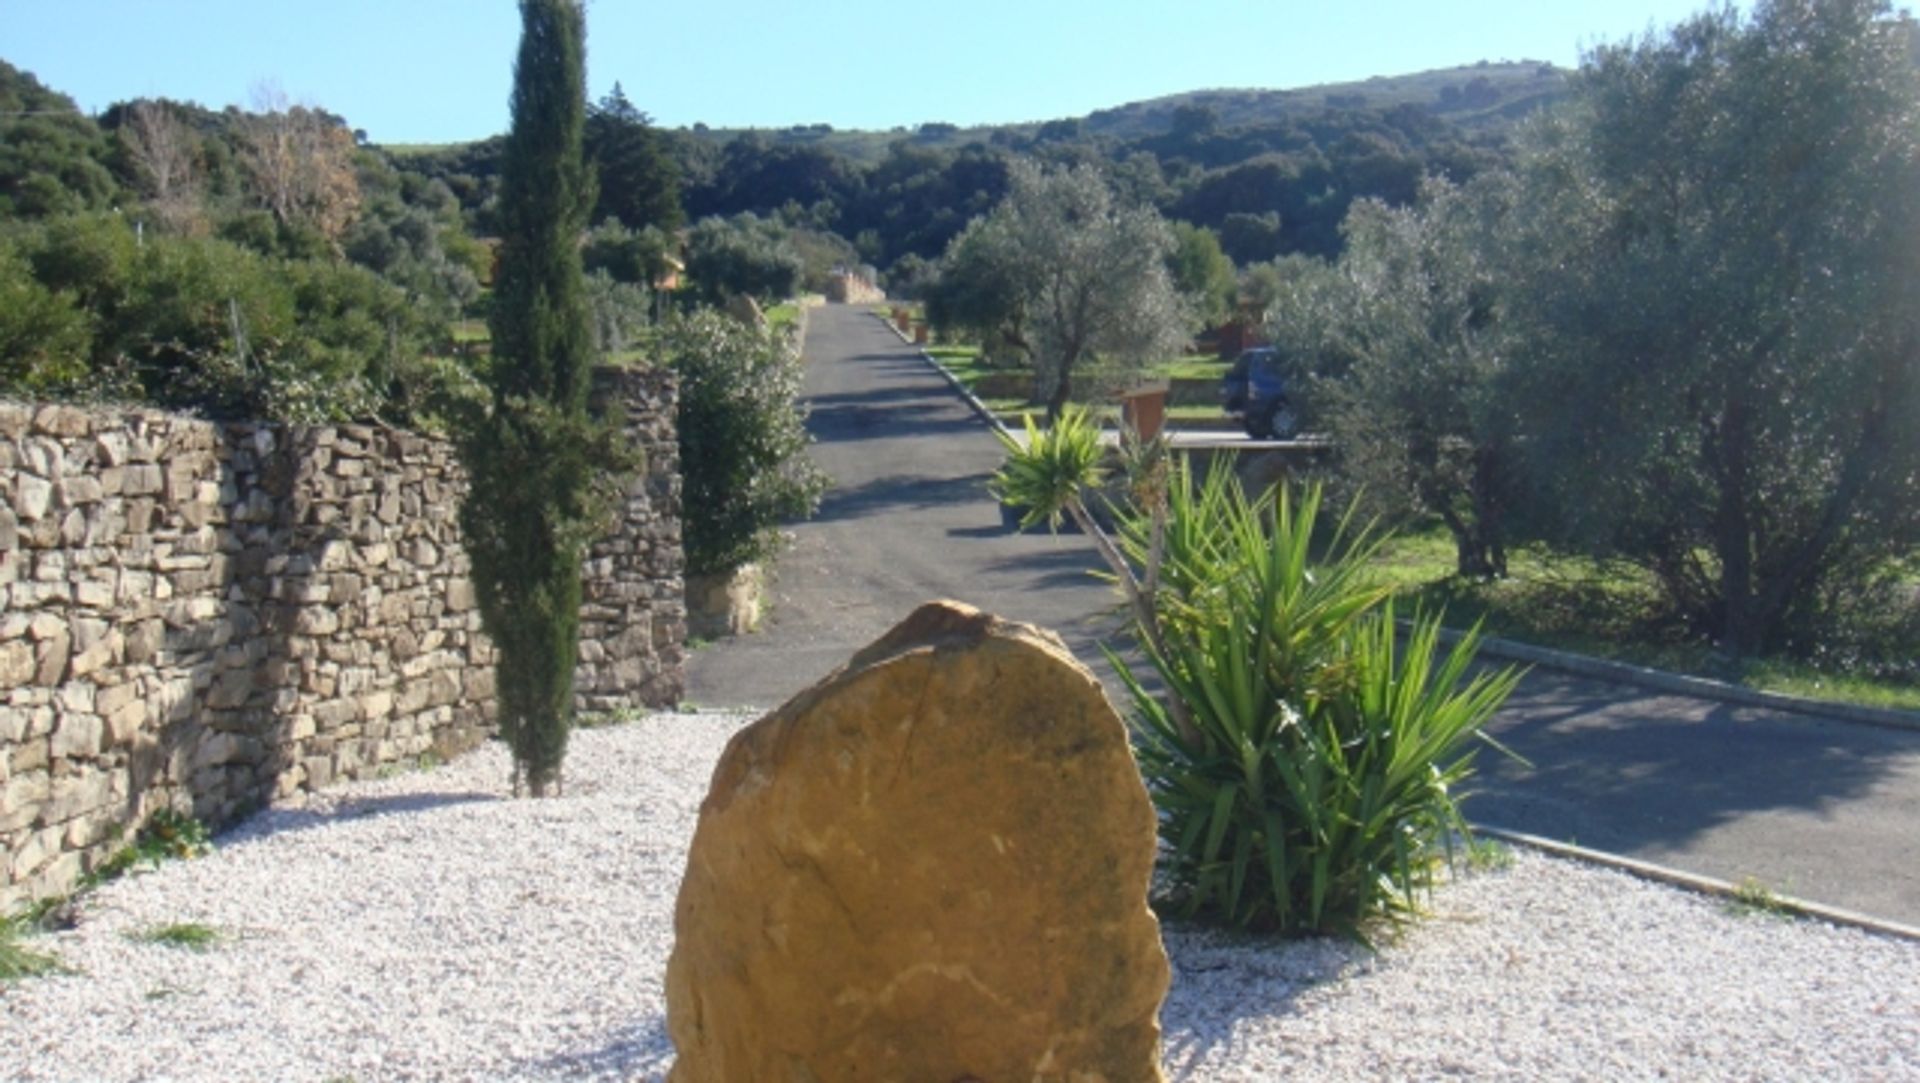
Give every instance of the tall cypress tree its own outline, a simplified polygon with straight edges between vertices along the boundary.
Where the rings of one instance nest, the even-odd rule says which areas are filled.
[[[490,409],[461,423],[460,443],[471,486],[459,513],[483,621],[497,648],[497,697],[499,730],[513,752],[516,784],[541,797],[558,784],[571,721],[583,552],[603,521],[608,430],[587,415],[592,345],[578,243],[595,193],[583,159],[584,85],[584,16],[578,0],[522,0],[523,34],[515,67],[511,129],[504,149],[500,203],[501,243],[491,316]]]

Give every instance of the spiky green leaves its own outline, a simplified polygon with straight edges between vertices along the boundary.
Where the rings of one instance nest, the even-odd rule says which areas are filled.
[[[1286,933],[1335,932],[1363,938],[1370,923],[1408,916],[1454,834],[1465,830],[1453,789],[1470,771],[1470,741],[1511,690],[1516,675],[1466,677],[1476,644],[1471,635],[1436,664],[1438,621],[1419,617],[1405,651],[1398,650],[1388,591],[1369,582],[1364,565],[1378,542],[1343,519],[1320,538],[1319,491],[1257,503],[1248,501],[1223,470],[1198,489],[1182,471],[1170,488],[1165,575],[1160,596],[1162,647],[1146,652],[1166,695],[1184,704],[1192,724],[1184,727],[1118,656],[1112,656],[1134,701],[1140,761],[1162,818],[1172,893],[1187,914],[1252,929]],[[1134,520],[1125,532],[1128,548],[1142,546],[1145,526]]]

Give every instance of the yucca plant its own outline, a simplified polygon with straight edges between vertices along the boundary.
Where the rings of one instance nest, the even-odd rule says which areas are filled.
[[[1364,570],[1379,541],[1344,517],[1334,525],[1317,561],[1313,549],[1322,496],[1317,488],[1254,502],[1217,469],[1201,488],[1182,470],[1169,487],[1159,633],[1145,653],[1165,692],[1155,696],[1117,655],[1108,655],[1131,692],[1142,771],[1161,814],[1167,891],[1185,915],[1286,934],[1334,932],[1365,939],[1369,925],[1406,918],[1464,825],[1452,790],[1470,772],[1471,741],[1511,691],[1517,674],[1467,676],[1478,638],[1471,634],[1436,664],[1439,621],[1417,616],[1404,653],[1398,650],[1388,589],[1369,582]],[[1135,554],[1151,543],[1151,527],[1136,515],[1123,526],[1121,548]]]
[[[1006,506],[1023,509],[1022,527],[1045,522],[1056,528],[1064,513],[1090,538],[1131,608],[1135,628],[1149,647],[1162,653],[1157,602],[1165,529],[1169,450],[1163,437],[1141,442],[1134,434],[1123,434],[1122,457],[1139,522],[1139,572],[1114,538],[1107,534],[1091,513],[1086,500],[1106,480],[1105,451],[1100,428],[1083,406],[1068,404],[1047,430],[1038,429],[1030,415],[1025,418],[1025,441],[997,429],[996,433],[1009,457],[989,482],[989,491]],[[1173,700],[1167,707],[1174,726],[1191,735],[1184,704]]]

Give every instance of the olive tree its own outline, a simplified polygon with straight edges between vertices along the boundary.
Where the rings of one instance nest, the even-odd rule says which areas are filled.
[[[1787,645],[1835,602],[1920,544],[1920,199],[1920,95],[1909,27],[1878,0],[1764,0],[1744,19],[1729,7],[1696,17],[1665,35],[1599,49],[1586,57],[1567,110],[1535,133],[1525,154],[1516,261],[1524,294],[1509,310],[1524,325],[1529,455],[1560,512],[1565,543],[1638,562],[1655,574],[1678,612],[1736,656]]]
[[[992,212],[953,243],[980,246],[972,257],[995,269],[1011,285],[1025,315],[1039,388],[1053,420],[1073,396],[1075,374],[1094,358],[1125,370],[1178,351],[1190,336],[1190,320],[1166,268],[1175,243],[1170,227],[1152,208],[1121,205],[1097,170],[1083,165],[1049,172],[1028,161],[1012,163],[1010,195]]]
[[[1354,204],[1343,228],[1348,243],[1337,265],[1291,262],[1276,293],[1268,324],[1271,338],[1305,379],[1307,410],[1334,438],[1346,476],[1389,515],[1433,515],[1445,523],[1455,542],[1457,571],[1468,576],[1502,576],[1506,570],[1506,521],[1515,490],[1514,431],[1502,379],[1507,357],[1498,311],[1499,288],[1504,280],[1496,246],[1509,186],[1483,177],[1465,191],[1438,179],[1426,183],[1417,206],[1396,209],[1371,199]]]

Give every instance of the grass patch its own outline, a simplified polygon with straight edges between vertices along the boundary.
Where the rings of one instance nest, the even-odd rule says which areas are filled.
[[[576,716],[575,725],[577,729],[587,730],[627,725],[647,717],[650,712],[644,708],[630,706],[607,711],[584,712]]]
[[[1657,586],[1649,574],[1629,565],[1556,554],[1540,546],[1524,546],[1509,553],[1509,577],[1495,581],[1463,580],[1455,574],[1454,544],[1443,527],[1402,534],[1383,546],[1372,565],[1377,580],[1394,585],[1398,593],[1433,611],[1444,608],[1447,626],[1461,629],[1480,621],[1488,634],[1525,643],[1737,684],[1763,691],[1876,707],[1920,710],[1920,684],[1847,673],[1787,659],[1755,659],[1731,662],[1664,618]]]
[[[1724,909],[1730,915],[1744,918],[1760,916],[1791,920],[1796,916],[1769,887],[1755,877],[1749,876],[1744,878],[1735,886],[1734,893],[1725,900]]]
[[[139,869],[170,860],[197,857],[211,850],[210,834],[201,822],[167,808],[154,813],[132,842],[118,850],[81,878],[70,896],[43,898],[16,915],[0,917],[0,983],[41,975],[72,972],[54,957],[28,948],[20,941],[27,933],[71,926],[76,901],[96,888]]]
[[[1511,868],[1515,860],[1511,847],[1498,840],[1473,837],[1468,840],[1465,846],[1465,863],[1470,870],[1477,873],[1501,871]]]
[[[21,942],[28,929],[28,922],[20,918],[0,919],[0,985],[28,978],[70,972],[55,956],[31,949]]]
[[[220,932],[211,926],[196,922],[183,922],[163,925],[128,933],[128,938],[138,942],[196,951],[210,950],[221,938]]]
[[[763,313],[769,326],[783,330],[794,326],[798,322],[802,306],[797,301],[786,301],[767,308]]]
[[[171,809],[161,809],[151,815],[132,843],[120,849],[82,878],[78,889],[83,892],[116,879],[139,868],[156,866],[163,861],[199,857],[211,850],[210,834],[203,823]]]
[[[490,332],[486,321],[475,319],[464,319],[455,322],[451,328],[451,336],[454,342],[461,345],[490,341]]]
[[[1156,375],[1174,379],[1188,379],[1219,380],[1225,376],[1232,362],[1202,355],[1184,357],[1161,363],[1153,369]]]

